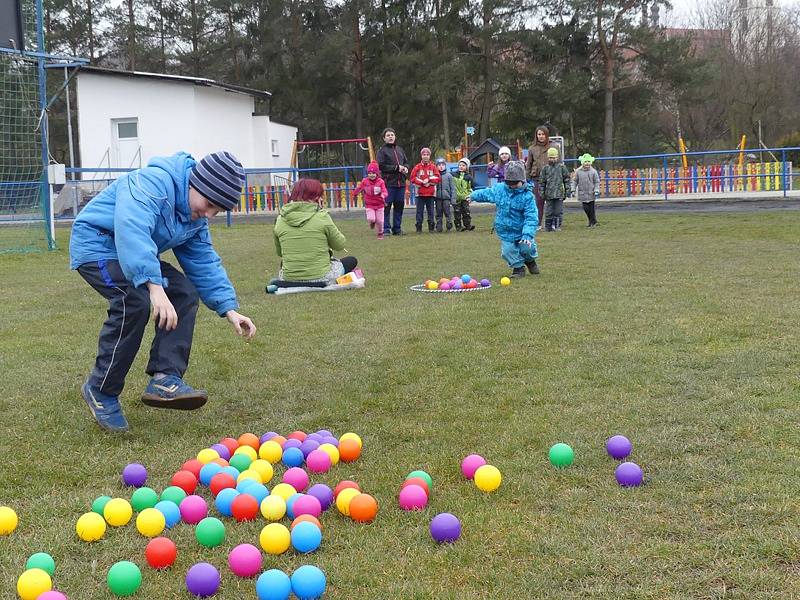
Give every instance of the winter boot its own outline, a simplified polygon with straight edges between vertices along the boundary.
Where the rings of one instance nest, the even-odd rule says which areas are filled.
[[[530,273],[530,274],[537,275],[540,273],[540,270],[535,259],[533,259],[525,263],[525,265]]]
[[[524,277],[526,274],[525,269],[522,265],[521,267],[513,268],[512,272],[510,276],[512,278],[517,278]]]

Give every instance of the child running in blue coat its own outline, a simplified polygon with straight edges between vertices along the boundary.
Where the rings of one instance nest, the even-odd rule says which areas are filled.
[[[524,162],[510,161],[505,170],[505,182],[492,187],[474,191],[471,196],[471,200],[477,202],[488,202],[496,205],[495,230],[501,242],[501,255],[512,269],[511,277],[524,277],[526,267],[531,274],[539,274],[540,270],[536,261],[538,254],[535,237],[539,221],[538,213],[531,187],[526,182]]]

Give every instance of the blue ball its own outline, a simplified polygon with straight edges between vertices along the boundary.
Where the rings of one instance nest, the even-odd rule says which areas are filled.
[[[288,467],[298,467],[302,465],[304,461],[304,456],[302,451],[298,448],[291,447],[286,449],[283,453],[282,458],[283,463]]]
[[[293,507],[296,500],[305,495],[301,493],[295,493],[289,497],[286,501],[286,513],[289,518],[293,520],[297,517],[296,516],[293,511]]]
[[[462,283],[466,284],[470,282],[472,278],[471,277],[471,276],[467,274],[463,274],[461,278]]]
[[[219,492],[215,500],[215,505],[219,513],[230,518],[232,515],[232,503],[237,496],[241,494],[239,491],[233,488],[225,488]]]
[[[214,475],[222,471],[222,467],[218,464],[214,463],[206,463],[201,469],[199,475],[200,482],[205,486],[209,486],[210,482]]]
[[[238,478],[240,474],[239,470],[229,465],[230,466],[223,467],[220,472],[229,474],[234,480],[238,480]]]
[[[322,537],[321,530],[313,523],[306,521],[295,524],[291,531],[291,542],[295,550],[302,553],[312,552],[318,549],[321,543]]]
[[[245,478],[237,483],[236,488],[239,492],[244,493],[247,488],[258,483],[255,479]]]
[[[166,527],[170,528],[177,524],[181,520],[181,516],[179,508],[174,502],[166,500],[157,503],[154,508],[160,511],[164,515]]]
[[[254,481],[254,485],[246,486],[246,489],[242,493],[249,495],[256,499],[256,500],[260,507],[262,501],[269,495],[269,491],[267,487]]]
[[[310,565],[305,565],[298,568],[291,576],[291,585],[293,593],[301,600],[313,600],[319,598],[324,594],[326,587],[326,579],[324,573],[317,567]]]
[[[288,600],[292,590],[291,580],[287,574],[277,569],[270,569],[261,574],[257,580],[256,585],[256,591],[258,600]]]

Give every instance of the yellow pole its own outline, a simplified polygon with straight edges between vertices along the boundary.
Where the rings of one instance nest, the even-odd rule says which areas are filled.
[[[682,155],[682,161],[683,167],[684,169],[688,169],[688,163],[686,155],[687,150],[684,142],[683,138],[679,138],[679,145]]]
[[[374,161],[375,159],[375,155],[374,148],[372,142],[371,137],[368,136],[367,139],[370,162]]]
[[[741,139],[740,146],[739,151],[740,149],[739,156],[739,169],[741,170],[743,166],[744,162],[744,151],[746,143],[746,135],[743,135]]]

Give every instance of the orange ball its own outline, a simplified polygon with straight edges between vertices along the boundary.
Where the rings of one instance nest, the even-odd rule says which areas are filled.
[[[362,523],[367,523],[374,520],[378,511],[378,503],[371,495],[362,493],[354,497],[350,503],[349,508],[350,516],[354,521]]]
[[[430,496],[430,492],[428,484],[423,478],[415,477],[405,480],[401,486],[401,490],[410,485],[417,485],[423,488],[427,496]]]
[[[340,492],[345,489],[350,488],[355,489],[360,492],[361,490],[359,486],[356,482],[349,480],[343,480],[338,483],[334,490],[334,498],[337,498]]]
[[[238,442],[240,446],[244,446],[244,445],[252,447],[257,452],[260,446],[260,442],[259,438],[255,435],[251,433],[244,433],[238,438]]]
[[[270,439],[273,441],[277,443],[282,447],[284,447],[283,446],[287,440],[288,439],[280,435],[278,435]]]
[[[307,514],[303,514],[295,518],[291,524],[290,529],[293,529],[298,523],[303,522],[310,522],[314,524],[321,530],[322,528],[320,521],[312,515]]]
[[[218,458],[211,461],[211,462],[219,465],[223,467],[229,466],[229,462],[225,459],[221,458]]]
[[[352,462],[358,459],[361,453],[361,447],[355,439],[346,439],[339,442],[338,451],[339,449],[340,459],[344,462]]]

